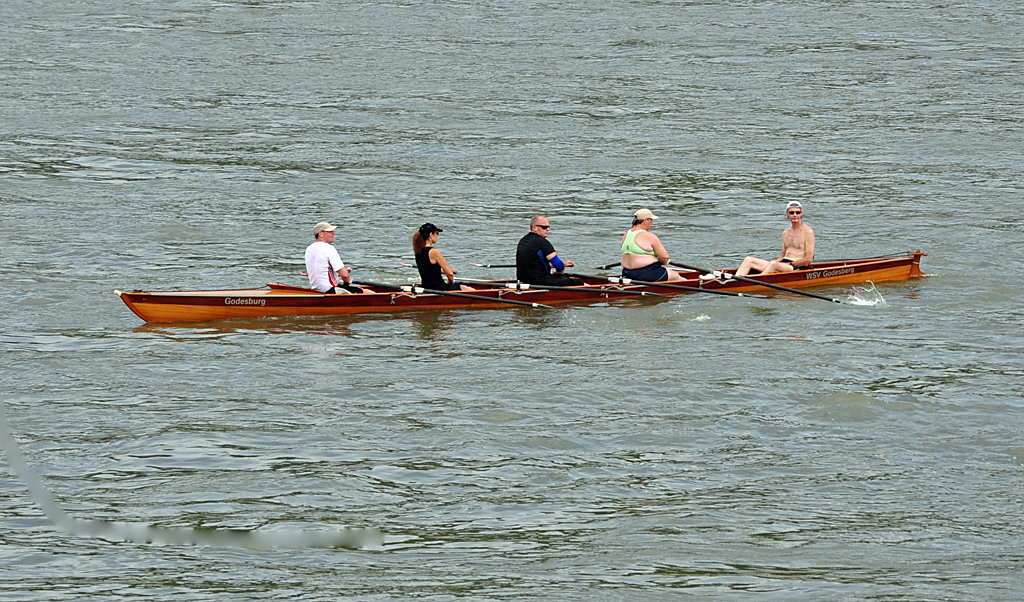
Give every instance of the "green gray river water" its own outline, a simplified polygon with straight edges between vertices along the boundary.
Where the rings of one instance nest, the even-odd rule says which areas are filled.
[[[1024,11],[1018,2],[642,1],[555,2],[69,1],[9,0],[0,4],[0,387],[10,432],[0,459],[0,598],[14,600],[601,600],[726,599],[793,600],[1018,600],[1024,559],[1022,364]],[[647,206],[661,217],[654,226],[675,260],[716,268],[737,266],[745,254],[777,255],[788,201],[801,200],[822,261],[925,250],[924,279],[876,285],[884,303],[853,307],[782,294],[766,300],[689,296],[654,302],[629,300],[540,311],[518,308],[311,319],[291,318],[147,327],[113,293],[114,289],[186,290],[302,284],[302,254],[317,220],[341,225],[335,245],[360,280],[409,282],[412,232],[427,220],[445,229],[439,246],[464,278],[511,277],[470,263],[507,263],[533,214],[548,215],[559,254],[584,266],[612,263],[633,210]],[[346,526],[379,530],[381,542],[358,550],[279,545],[284,539]],[[47,489],[70,518],[142,533],[194,533],[197,542],[143,541],[56,524],[45,513]],[[267,545],[202,539],[225,530],[260,533]],[[848,286],[816,291],[843,298],[858,291]]]

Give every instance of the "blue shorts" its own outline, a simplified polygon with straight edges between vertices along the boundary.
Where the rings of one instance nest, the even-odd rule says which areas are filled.
[[[651,282],[665,281],[669,279],[667,269],[660,262],[656,262],[638,269],[629,269],[623,268],[622,272],[622,276],[633,280],[637,280]]]

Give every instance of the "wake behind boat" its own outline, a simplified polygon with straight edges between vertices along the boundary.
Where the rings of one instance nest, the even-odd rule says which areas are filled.
[[[475,291],[461,293],[427,292],[415,285],[396,285],[360,284],[366,292],[359,294],[325,294],[306,288],[269,282],[266,289],[241,289],[194,291],[115,292],[137,316],[149,323],[186,323],[229,319],[289,316],[330,316],[415,310],[432,311],[467,307],[486,308],[508,307],[512,303],[532,306],[603,301],[647,291],[665,295],[688,294],[696,291],[680,288],[654,287],[626,282],[615,277],[575,275],[585,284],[571,287],[541,288],[499,280],[474,281]],[[685,280],[670,283],[679,287],[745,293],[770,293],[771,289],[755,284],[751,280],[794,289],[874,282],[900,281],[923,276],[919,263],[924,254],[919,250],[902,256],[815,263],[811,268],[737,280],[728,277],[736,270],[723,270],[716,279],[703,279],[698,271],[680,271]]]

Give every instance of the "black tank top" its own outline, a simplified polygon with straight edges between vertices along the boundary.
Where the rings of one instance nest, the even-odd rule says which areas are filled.
[[[429,253],[433,248],[430,246],[426,246],[415,256],[417,266],[420,276],[423,288],[437,290],[446,290],[447,284],[443,278],[443,273],[439,264],[431,263],[429,257]]]

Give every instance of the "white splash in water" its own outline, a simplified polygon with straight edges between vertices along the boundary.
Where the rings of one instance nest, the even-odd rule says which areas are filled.
[[[233,530],[198,528],[164,527],[99,520],[80,519],[71,516],[64,511],[36,472],[24,459],[17,443],[9,431],[4,403],[0,399],[0,447],[5,452],[10,469],[25,482],[32,498],[55,525],[74,535],[140,543],[185,544],[218,547],[234,547],[260,549],[275,548],[379,548],[383,546],[383,535],[377,528],[349,528],[304,531],[290,530]]]
[[[854,286],[853,291],[847,298],[846,303],[851,305],[868,306],[876,306],[885,307],[887,303],[882,295],[877,291],[873,282],[867,280],[868,287],[862,287]]]

